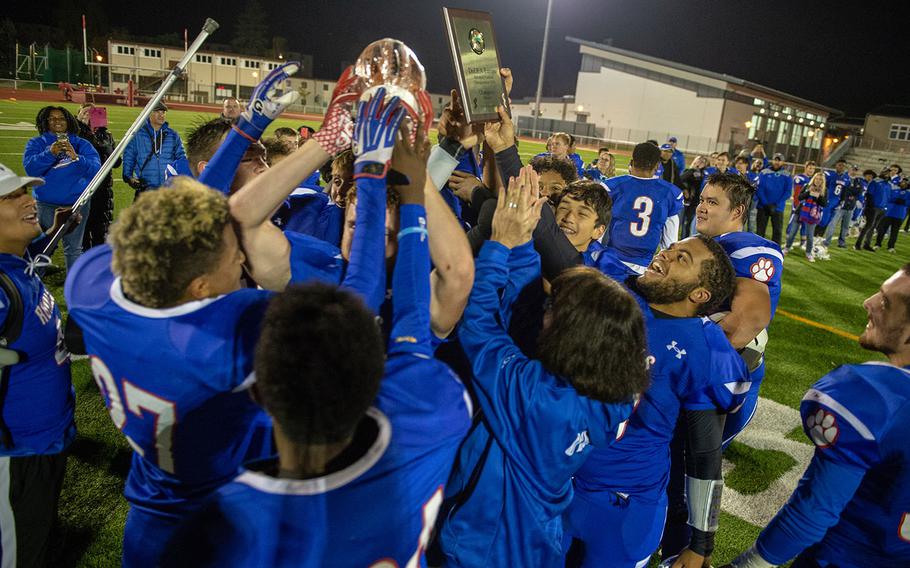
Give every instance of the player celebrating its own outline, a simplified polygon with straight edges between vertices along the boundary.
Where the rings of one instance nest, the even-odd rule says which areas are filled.
[[[688,518],[693,534],[684,560],[701,564],[712,552],[723,483],[721,475],[721,447],[724,413],[738,406],[748,386],[748,372],[740,355],[732,348],[719,326],[704,316],[717,310],[732,295],[735,285],[735,273],[723,248],[709,237],[699,236],[683,240],[658,253],[645,274],[627,280],[645,315],[651,366],[651,384],[612,446],[596,449],[575,476],[575,497],[565,516],[567,532],[576,538],[569,565],[627,567],[645,566],[659,543],[666,515],[670,443],[681,411],[685,414],[687,427],[687,472]]]
[[[72,386],[69,355],[63,345],[60,312],[53,297],[35,273],[36,261],[27,250],[31,245],[39,251],[47,239],[34,240],[41,235],[36,202],[30,193],[30,187],[44,183],[43,178],[22,177],[0,164],[0,488],[0,566],[46,566],[53,541],[52,534],[57,517],[57,507],[66,468],[67,450],[76,435],[74,394]],[[65,219],[58,208],[51,231],[53,235]]]
[[[646,142],[636,145],[633,151],[628,175],[612,178],[608,184],[613,202],[613,217],[610,225],[608,246],[616,251],[620,259],[636,273],[642,274],[650,263],[658,244],[664,249],[678,239],[678,214],[683,208],[683,197],[679,188],[661,179],[653,178],[660,159],[660,149],[651,143]]]
[[[111,230],[110,245],[97,246],[82,256],[68,276],[64,290],[71,315],[82,329],[94,376],[114,422],[135,450],[124,492],[130,507],[124,534],[123,566],[156,566],[164,546],[179,521],[198,506],[202,498],[227,481],[249,454],[258,455],[250,440],[255,422],[266,418],[245,391],[251,381],[253,350],[269,292],[240,288],[241,264],[245,261],[234,232],[225,196],[189,178],[180,177],[165,191],[146,192],[122,214]]]
[[[863,302],[869,320],[858,342],[863,348],[884,354],[889,361],[841,366],[821,378],[804,396],[800,409],[805,433],[815,445],[815,454],[805,474],[788,502],[761,533],[754,546],[731,564],[737,568],[763,568],[783,564],[799,553],[793,567],[836,566],[844,568],[910,566],[910,399],[910,267],[909,263],[885,281],[877,292]]]
[[[632,412],[631,398],[646,387],[644,324],[637,303],[619,285],[590,268],[573,268],[553,281],[552,300],[538,344],[540,360],[526,358],[507,335],[508,317],[504,317],[498,290],[508,286],[520,291],[540,270],[522,272],[523,282],[515,282],[509,267],[512,254],[536,255],[530,238],[545,201],[538,196],[536,174],[527,166],[499,197],[493,224],[493,239],[484,245],[477,262],[477,277],[458,337],[473,366],[475,393],[480,405],[478,417],[461,450],[447,488],[447,501],[439,541],[448,566],[559,566],[563,561],[561,515],[571,500],[571,478],[591,452],[590,446],[607,446],[615,439],[617,427]]]
[[[399,189],[401,222],[393,280],[393,328],[387,351],[383,351],[381,332],[370,312],[347,292],[323,285],[292,287],[273,300],[266,315],[255,363],[257,381],[253,392],[274,419],[279,457],[251,464],[235,481],[223,488],[173,545],[170,564],[197,566],[419,566],[444,495],[442,489],[458,447],[469,426],[471,412],[466,390],[447,366],[432,357],[434,343],[430,326],[430,277],[423,176],[417,174]],[[392,144],[369,148],[369,139],[393,140],[384,136],[366,136],[358,146],[360,152],[355,167],[361,203],[385,212],[385,175],[369,165],[387,163]],[[352,265],[385,265],[381,222],[379,240],[365,232],[359,222],[352,251]],[[395,131],[395,121],[360,111],[357,127]],[[370,284],[364,279],[347,285],[369,294]],[[378,268],[372,271],[372,286],[386,287]],[[379,242],[380,247],[359,245],[363,236]],[[382,103],[383,93],[379,91],[372,102]],[[379,199],[367,199],[370,192],[379,192]],[[397,97],[386,106],[394,111]]]

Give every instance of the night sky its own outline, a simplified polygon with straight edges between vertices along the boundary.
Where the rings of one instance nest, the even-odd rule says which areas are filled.
[[[568,35],[599,42],[611,37],[616,47],[724,73],[788,92],[844,111],[849,116],[861,116],[880,104],[910,104],[910,35],[896,23],[904,16],[894,12],[899,2],[850,2],[851,9],[833,9],[841,3],[797,1],[765,2],[710,2],[699,0],[554,0],[544,87],[544,96],[573,95],[580,59],[577,46],[563,39]],[[366,44],[382,37],[396,37],[413,48],[426,68],[431,92],[447,92],[455,82],[444,34],[441,5],[492,11],[503,64],[512,68],[516,78],[513,99],[535,94],[547,0],[443,1],[313,1],[290,0],[283,2],[263,2],[270,24],[270,34],[288,38],[290,49],[313,55],[317,78],[335,78],[344,64],[352,62]],[[208,15],[223,24],[211,40],[228,44],[244,3],[233,0],[160,1],[140,4],[132,1],[87,0],[106,8],[110,27],[121,26],[138,35],[152,35],[189,29],[191,39]],[[46,22],[47,15],[33,10],[27,2],[14,2],[9,16],[15,21]],[[68,12],[78,3],[67,2]]]

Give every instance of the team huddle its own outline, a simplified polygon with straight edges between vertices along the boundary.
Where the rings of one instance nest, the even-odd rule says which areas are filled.
[[[283,566],[646,567],[656,552],[671,567],[709,567],[720,517],[723,451],[753,419],[765,373],[764,349],[781,292],[785,256],[777,244],[745,230],[755,190],[745,176],[722,171],[706,174],[694,214],[696,235],[677,239],[684,198],[679,188],[658,177],[662,149],[648,142],[634,146],[628,176],[583,176],[562,147],[522,164],[512,119],[502,107],[499,122],[468,125],[456,93],[438,123],[439,142],[431,146],[425,93],[368,84],[350,68],[340,77],[321,127],[295,152],[265,168],[261,136],[294,98],[275,91],[296,65],[289,62],[266,77],[239,118],[201,124],[188,139],[189,176],[176,176],[120,213],[106,244],[86,251],[66,274],[65,295],[70,315],[65,348],[60,311],[40,281],[41,265],[32,254],[44,241],[29,188],[43,182],[0,169],[0,275],[12,282],[0,289],[0,324],[22,316],[21,332],[0,327],[0,354],[21,353],[20,362],[4,365],[3,467],[26,455],[54,461],[74,438],[73,398],[67,349],[84,351],[112,419],[134,450],[124,493],[130,507],[123,538],[123,566]],[[799,412],[816,453],[797,490],[734,567],[799,566],[908,566],[910,558],[910,264],[894,274],[865,304],[870,320],[859,342],[891,362],[838,366],[807,392]],[[3,528],[3,556],[45,545],[38,531]],[[326,191],[300,190],[322,168],[330,182]],[[414,56],[400,42],[391,47],[406,58]],[[484,185],[466,187],[465,177],[481,179]]]

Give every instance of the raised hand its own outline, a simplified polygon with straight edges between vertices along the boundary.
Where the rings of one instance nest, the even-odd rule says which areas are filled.
[[[402,183],[396,185],[402,204],[416,203],[423,204],[424,200],[424,188],[427,174],[426,167],[430,152],[430,144],[421,123],[417,125],[415,141],[411,144],[407,121],[402,119],[399,129],[399,133],[394,145],[391,166],[394,171],[402,175]]]
[[[497,122],[489,122],[484,124],[484,132],[486,140],[493,151],[497,153],[507,149],[515,144],[515,132],[514,125],[504,106],[500,106],[496,108],[501,120]]]
[[[395,142],[401,122],[406,113],[397,96],[388,101],[384,101],[386,90],[380,87],[369,100],[360,102],[354,132],[354,140],[353,149],[355,157],[354,172],[354,179],[362,177],[382,179],[386,177],[392,157]]]
[[[537,173],[529,166],[522,168],[517,178],[510,178],[508,187],[506,191],[500,191],[497,201],[497,206],[492,223],[492,235],[491,240],[498,242],[509,248],[513,248],[531,240],[532,234],[538,223],[540,218],[541,209],[546,200],[539,195],[539,179]]]
[[[351,147],[354,128],[352,112],[356,105],[360,95],[357,89],[358,78],[353,72],[353,66],[348,66],[340,77],[333,92],[331,101],[327,108],[322,125],[313,137],[326,153],[333,156]]]
[[[476,145],[479,141],[478,130],[467,122],[461,102],[457,91],[453,89],[450,95],[450,101],[441,115],[436,129],[444,136],[460,142],[464,148],[470,148]]]
[[[448,183],[449,188],[463,201],[470,202],[473,191],[476,187],[483,185],[483,182],[475,176],[467,172],[454,170],[449,178]]]
[[[289,61],[270,72],[257,86],[251,95],[249,103],[244,111],[237,119],[236,128],[253,141],[258,140],[269,125],[291,104],[297,101],[301,97],[296,90],[289,90],[280,97],[276,97],[278,86],[290,76],[297,72],[300,66],[299,62]]]

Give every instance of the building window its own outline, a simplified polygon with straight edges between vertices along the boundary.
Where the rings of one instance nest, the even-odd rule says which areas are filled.
[[[234,95],[232,86],[225,85],[221,84],[216,84],[215,93],[216,99],[226,98],[231,97]]]
[[[129,81],[130,77],[128,74],[118,73],[111,73],[111,81],[115,83],[126,83]]]
[[[161,49],[144,48],[142,54],[144,57],[151,58],[161,58]]]
[[[910,140],[910,125],[904,124],[892,124],[890,128],[889,135],[889,139],[894,140],[905,141]]]
[[[126,55],[135,55],[135,48],[128,46],[118,45],[114,47],[117,54]]]
[[[329,89],[329,85],[327,84],[323,84],[323,91],[328,91]]]
[[[212,63],[212,56],[210,55],[203,55],[197,54],[195,58],[196,62],[203,63]]]
[[[225,66],[236,66],[237,62],[236,58],[226,57],[219,57],[219,64]]]
[[[268,70],[272,70],[276,69],[279,65],[280,64],[274,63],[267,63],[267,68]]]
[[[249,60],[243,60],[244,67],[250,69],[259,69],[261,66],[261,62],[257,61]]]
[[[759,98],[754,98],[753,103],[756,106],[763,106],[765,105],[765,101]]]

